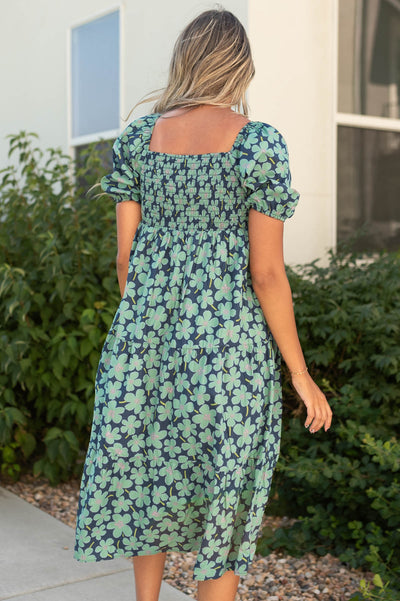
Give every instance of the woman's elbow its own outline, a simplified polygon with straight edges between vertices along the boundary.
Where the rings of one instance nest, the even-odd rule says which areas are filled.
[[[258,288],[262,289],[269,288],[273,287],[275,285],[279,285],[282,281],[287,280],[286,273],[284,269],[270,267],[272,268],[265,270],[261,272],[250,272],[253,288]]]
[[[126,266],[129,262],[129,254],[128,256],[118,253],[116,257],[116,265],[117,269],[122,269],[126,267]]]

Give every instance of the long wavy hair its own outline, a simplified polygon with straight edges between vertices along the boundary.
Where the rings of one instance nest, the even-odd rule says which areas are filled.
[[[242,24],[232,13],[222,8],[204,11],[187,25],[176,40],[169,69],[169,75],[166,87],[155,91],[134,106],[127,117],[140,104],[156,100],[152,112],[161,114],[176,108],[193,107],[205,104],[210,104],[225,107],[233,107],[247,117],[249,110],[246,98],[246,91],[255,73],[249,40]]]

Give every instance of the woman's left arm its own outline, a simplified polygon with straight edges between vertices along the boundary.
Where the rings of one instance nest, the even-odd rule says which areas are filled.
[[[118,250],[116,260],[116,265],[118,280],[121,296],[123,296],[127,280],[128,273],[130,252],[135,234],[142,217],[141,212],[141,206],[139,202],[128,200],[130,201],[117,202],[116,207],[117,239]]]

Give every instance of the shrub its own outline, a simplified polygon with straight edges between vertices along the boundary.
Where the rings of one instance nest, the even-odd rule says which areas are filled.
[[[2,471],[17,478],[22,465],[30,462],[35,474],[43,473],[53,483],[80,473],[82,449],[87,444],[94,399],[94,379],[102,344],[117,306],[119,293],[115,269],[116,242],[113,204],[102,197],[89,198],[86,192],[90,184],[98,180],[102,170],[100,158],[92,145],[87,151],[84,166],[75,172],[78,181],[86,181],[85,187],[74,185],[71,176],[74,170],[74,161],[58,149],[48,149],[47,156],[34,144],[37,134],[22,132],[10,137],[9,156],[15,155],[17,165],[11,165],[1,171],[0,198],[0,336],[2,352],[0,358],[0,447],[2,451]]]
[[[284,379],[285,415],[281,454],[274,480],[270,512],[280,512],[298,519],[292,526],[275,532],[264,531],[258,546],[259,552],[266,553],[282,547],[294,555],[313,550],[322,555],[330,551],[351,566],[367,566],[374,571],[397,579],[400,562],[395,550],[400,547],[400,486],[398,476],[400,465],[400,445],[398,439],[400,416],[398,410],[400,395],[400,257],[394,253],[382,253],[378,258],[361,261],[359,256],[339,252],[330,254],[329,265],[320,268],[316,262],[288,271],[294,296],[295,311],[299,334],[310,371],[326,394],[335,413],[331,431],[309,435],[303,425],[305,416],[300,403],[290,385],[287,371]]]

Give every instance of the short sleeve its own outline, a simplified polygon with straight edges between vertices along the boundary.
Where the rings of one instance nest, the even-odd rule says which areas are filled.
[[[132,200],[140,203],[140,160],[139,156],[140,146],[140,138],[137,137],[137,128],[131,123],[116,139],[113,145],[112,153],[113,171],[101,178],[100,183],[102,190],[112,197],[116,203]]]
[[[240,164],[240,169],[246,191],[248,209],[252,208],[268,216],[284,221],[293,215],[300,196],[296,189],[291,187],[291,177],[287,145],[282,135],[273,126],[260,122],[255,122],[256,126],[255,131],[250,132],[248,138],[244,142]]]

